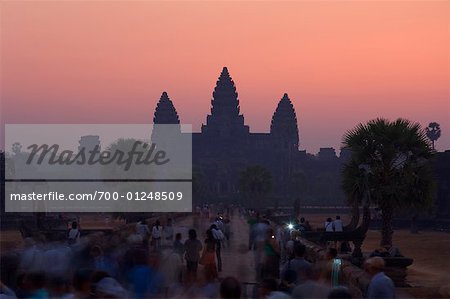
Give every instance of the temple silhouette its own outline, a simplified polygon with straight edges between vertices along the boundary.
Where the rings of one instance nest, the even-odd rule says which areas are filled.
[[[192,134],[194,201],[213,202],[235,202],[241,199],[239,192],[239,174],[248,167],[257,165],[265,168],[271,173],[273,186],[270,196],[271,202],[261,203],[262,206],[269,204],[292,205],[294,200],[299,199],[302,205],[339,205],[346,206],[346,198],[341,187],[342,167],[350,157],[350,151],[341,148],[339,156],[334,148],[321,148],[317,155],[310,154],[303,150],[299,150],[300,142],[296,111],[287,93],[281,97],[271,119],[270,133],[257,133],[251,132],[240,109],[240,102],[235,84],[225,66],[218,79],[212,95],[210,112],[201,128],[201,132]],[[450,217],[450,195],[448,191],[449,181],[448,171],[450,151],[437,153],[434,169],[438,183],[436,203],[438,209],[436,214],[441,217]],[[154,112],[153,124],[180,124],[180,118],[174,105],[167,93],[163,92]],[[195,187],[200,181],[203,188],[202,192],[195,192]]]
[[[322,192],[324,188],[308,188],[309,196],[319,199],[326,197],[334,201],[342,202],[343,196],[340,186],[339,171],[342,160],[336,156],[335,150],[331,148],[322,148],[318,156],[309,155],[304,151],[299,150],[299,133],[295,109],[287,93],[281,97],[271,119],[270,133],[253,133],[245,123],[245,119],[240,110],[240,102],[235,84],[230,75],[228,69],[224,67],[218,79],[212,95],[210,114],[206,118],[206,122],[201,127],[201,132],[192,134],[193,166],[194,175],[201,177],[208,190],[208,196],[222,199],[237,199],[239,191],[238,181],[240,172],[249,166],[259,165],[270,171],[272,175],[273,187],[272,198],[288,199],[291,187],[289,182],[292,175],[299,172],[311,183],[319,181],[328,187],[327,194],[316,194]],[[174,104],[164,91],[156,107],[153,120],[155,124],[180,124],[180,120]],[[323,172],[317,171],[319,164]],[[345,155],[340,154],[343,160]]]

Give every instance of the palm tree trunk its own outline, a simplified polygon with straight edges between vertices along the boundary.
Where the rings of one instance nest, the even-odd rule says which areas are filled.
[[[387,205],[382,207],[381,206],[382,216],[382,228],[381,232],[382,236],[380,244],[382,246],[388,245],[392,245],[393,228],[392,225],[393,213],[393,209],[391,206]]]
[[[348,226],[348,229],[351,230],[356,228],[359,222],[360,216],[359,204],[358,203],[354,203],[352,207],[352,217],[350,222]]]

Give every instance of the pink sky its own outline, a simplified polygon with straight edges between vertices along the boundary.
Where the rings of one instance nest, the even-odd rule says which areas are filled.
[[[1,6],[1,97],[2,123],[151,123],[156,103],[162,91],[166,91],[174,102],[183,123],[191,123],[196,131],[206,119],[215,82],[223,66],[227,66],[237,86],[241,103],[241,110],[252,132],[268,132],[273,111],[284,92],[288,93],[296,109],[300,133],[300,147],[314,153],[321,147],[339,147],[343,133],[360,122],[378,117],[411,119],[425,125],[432,121],[440,122],[443,135],[436,145],[439,150],[450,149],[450,1],[368,1],[228,2],[72,1],[57,2],[49,1],[2,1]]]

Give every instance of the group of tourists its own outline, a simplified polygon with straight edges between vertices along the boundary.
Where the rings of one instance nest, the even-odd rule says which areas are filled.
[[[345,261],[335,247],[330,246],[313,258],[309,255],[301,237],[304,232],[311,231],[312,227],[304,217],[289,223],[276,223],[254,211],[232,206],[224,208],[205,205],[193,213],[193,226],[179,225],[174,218],[142,219],[133,226],[108,234],[95,234],[83,235],[77,222],[73,222],[67,234],[67,240],[59,242],[42,242],[37,239],[26,238],[22,248],[2,256],[2,281],[0,285],[0,298],[153,298],[267,298],[271,299],[306,298],[357,298],[363,295],[344,283],[342,269]],[[245,241],[231,238],[231,221],[245,221],[232,215],[236,212],[249,223],[249,250],[254,256],[254,281],[244,281],[242,277],[231,277],[221,274],[224,266],[229,270],[229,264],[240,261],[223,260],[222,253]],[[379,255],[366,259],[365,268],[372,280],[365,296],[369,298],[394,298],[395,289],[392,281],[383,273],[384,261]],[[339,215],[332,223],[333,231],[338,231],[343,227]],[[248,261],[242,261],[242,265],[249,265]],[[235,258],[246,258],[247,254]]]
[[[378,256],[367,259],[364,266],[366,271],[372,279],[366,294],[362,293],[360,289],[345,283],[343,272],[344,263],[350,263],[343,258],[341,249],[348,244],[329,243],[322,252],[308,253],[301,237],[304,232],[312,230],[307,220],[302,217],[289,223],[284,222],[279,224],[273,222],[263,216],[256,213],[250,216],[248,223],[250,228],[249,235],[249,249],[253,251],[255,262],[255,279],[259,288],[254,297],[261,297],[261,293],[266,295],[261,298],[359,298],[365,295],[367,298],[395,298],[395,289],[392,280],[384,274],[384,260]],[[341,219],[338,215],[335,220],[328,218],[326,222],[324,231],[343,232],[343,227]]]
[[[327,218],[324,225],[324,230],[327,232],[343,232],[343,224],[341,219],[339,215],[337,215],[334,221],[332,218]]]
[[[215,213],[215,217],[209,219],[208,225],[197,229],[193,228],[185,229],[175,228],[174,219],[141,219],[135,224],[109,234],[95,233],[84,235],[77,222],[72,222],[67,232],[66,240],[51,242],[26,237],[22,248],[2,255],[2,282],[0,286],[0,298],[150,298],[232,298],[241,293],[239,281],[231,277],[219,280],[219,274],[222,270],[222,248],[230,246],[230,230],[229,211],[217,213],[208,207],[209,217]]]

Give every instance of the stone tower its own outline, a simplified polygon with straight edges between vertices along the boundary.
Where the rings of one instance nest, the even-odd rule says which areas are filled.
[[[154,116],[153,120],[154,124],[180,124],[179,117],[175,108],[172,101],[171,101],[166,92],[163,92],[162,94],[155,110]]]
[[[298,150],[299,144],[299,135],[298,130],[296,113],[292,103],[286,92],[278,104],[272,118],[270,132],[273,137],[277,139],[282,143],[284,148],[290,147],[293,149]]]
[[[222,138],[231,138],[244,136],[249,133],[249,127],[244,124],[244,118],[240,111],[238,96],[235,85],[229,74],[228,69],[224,66],[213,93],[213,98],[211,101],[211,114],[207,116],[207,120],[206,125],[202,125],[201,131],[207,135]]]

